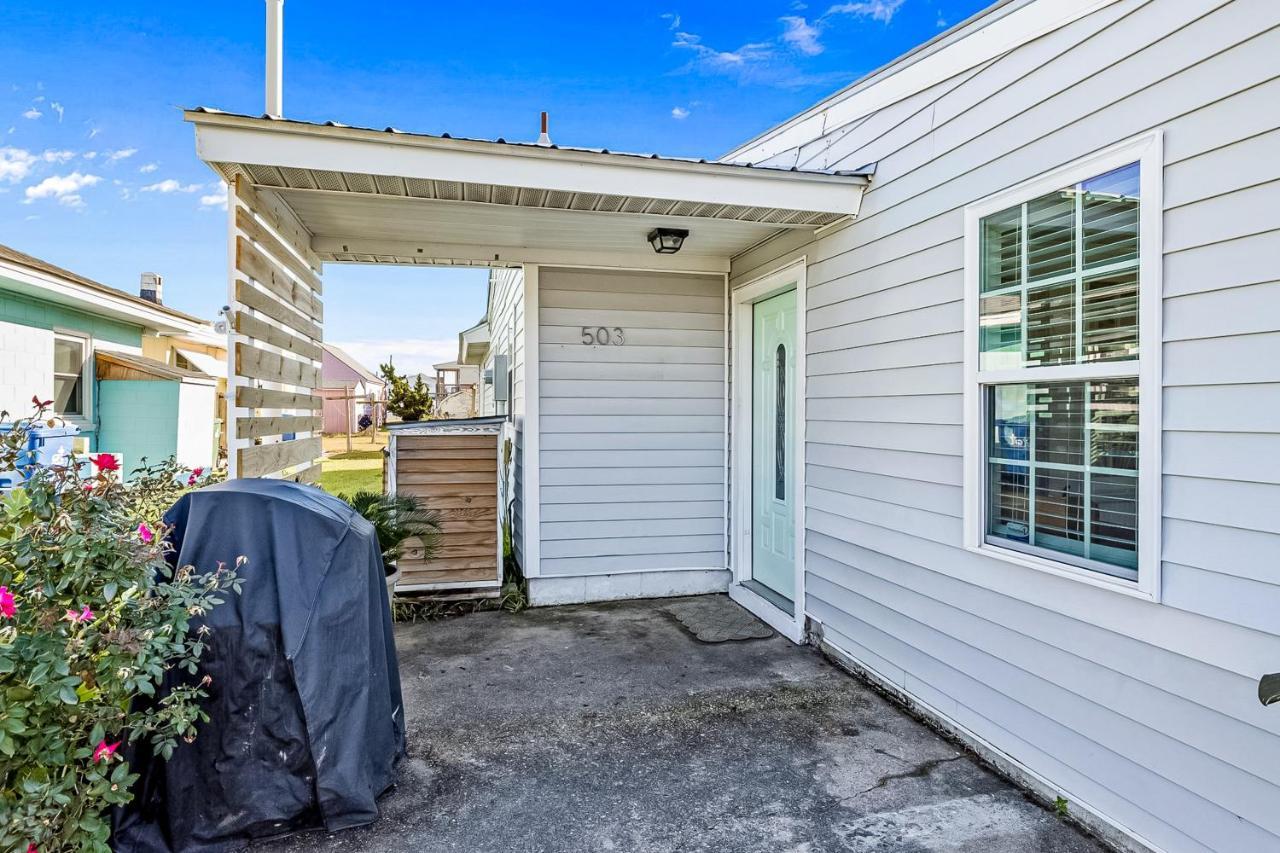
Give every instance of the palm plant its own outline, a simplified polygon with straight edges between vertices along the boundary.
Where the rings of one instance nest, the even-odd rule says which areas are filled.
[[[434,557],[441,534],[441,516],[437,511],[428,508],[422,498],[404,493],[386,494],[370,491],[359,491],[344,498],[350,506],[374,526],[385,566],[389,575],[394,571],[394,565],[403,554],[406,540],[417,538],[423,559]]]

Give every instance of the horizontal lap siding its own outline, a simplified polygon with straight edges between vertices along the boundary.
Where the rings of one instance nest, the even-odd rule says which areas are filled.
[[[562,576],[650,570],[724,567],[724,283],[720,277],[542,268],[539,283],[541,576]],[[622,345],[583,345],[581,329],[620,328],[626,339]]]
[[[491,291],[488,318],[490,329],[490,347],[484,363],[484,371],[493,370],[495,357],[500,354],[508,357],[513,374],[512,400],[507,403],[515,429],[515,443],[512,454],[512,544],[517,562],[523,565],[523,426],[524,404],[524,284],[523,271],[518,269],[496,269],[491,271]],[[495,375],[492,384],[481,384],[482,404],[481,413],[487,415],[498,413],[494,399],[494,389],[506,379]]]
[[[1256,678],[1280,662],[1280,310],[1280,113],[1280,7],[1265,0],[1123,0],[931,91],[807,146],[814,165],[838,168],[879,163],[858,221],[810,245],[762,246],[735,261],[734,284],[787,255],[808,257],[807,592],[809,614],[822,623],[825,638],[1040,774],[1070,797],[1167,850],[1280,850],[1280,717],[1257,704]],[[963,209],[967,204],[1154,127],[1165,132],[1163,603],[1154,604],[982,557],[963,550]]]

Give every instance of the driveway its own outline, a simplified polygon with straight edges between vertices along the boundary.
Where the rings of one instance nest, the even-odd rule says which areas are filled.
[[[407,711],[410,756],[401,767],[399,785],[382,800],[383,817],[372,826],[333,835],[313,834],[258,847],[270,851],[693,851],[800,851],[1072,853],[1104,849],[811,650],[777,637],[710,643],[697,639],[673,613],[734,625],[736,606],[723,596],[537,609],[516,615],[488,612],[432,623],[399,625],[396,632]]]

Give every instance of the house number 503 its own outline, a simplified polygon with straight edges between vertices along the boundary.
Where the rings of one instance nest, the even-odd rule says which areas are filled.
[[[617,327],[585,327],[581,328],[581,341],[583,345],[596,345],[600,346],[615,345],[623,345],[625,341],[624,329]]]

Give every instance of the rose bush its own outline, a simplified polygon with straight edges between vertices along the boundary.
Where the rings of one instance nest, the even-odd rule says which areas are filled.
[[[191,740],[203,716],[199,703],[205,694],[201,684],[178,688],[157,701],[156,688],[166,672],[177,666],[196,674],[203,645],[202,629],[192,630],[192,622],[241,587],[235,567],[218,566],[207,572],[167,566],[161,515],[184,490],[203,484],[201,475],[168,462],[142,469],[129,487],[122,483],[113,457],[103,455],[90,468],[82,456],[61,465],[30,468],[26,483],[0,501],[0,852],[109,851],[109,808],[128,801],[134,778],[123,756],[125,744],[143,739],[167,758],[180,740]],[[45,405],[36,400],[37,414],[0,437],[0,471],[29,466],[25,450],[28,430],[45,419]]]

